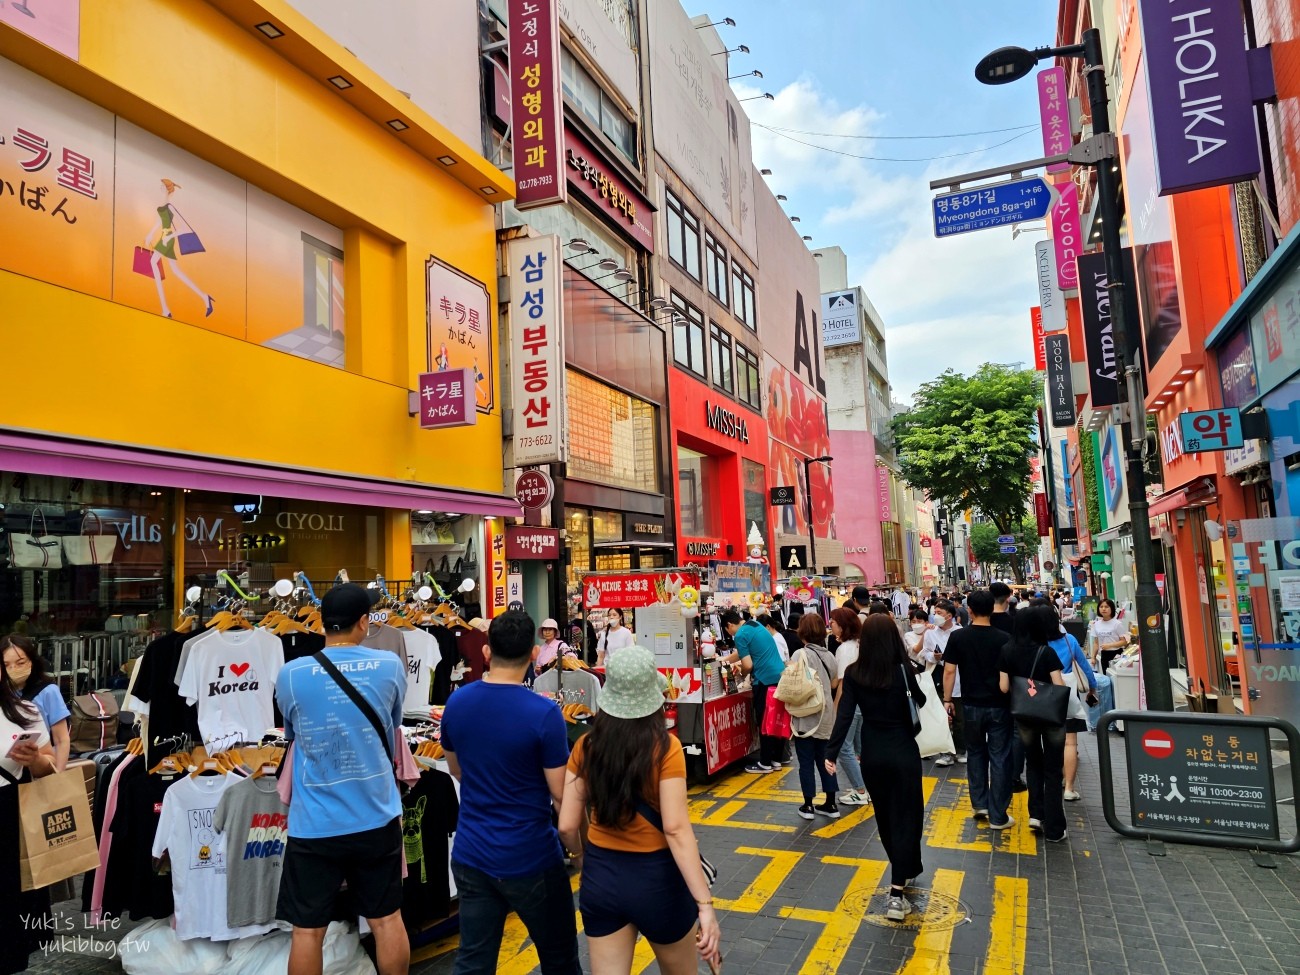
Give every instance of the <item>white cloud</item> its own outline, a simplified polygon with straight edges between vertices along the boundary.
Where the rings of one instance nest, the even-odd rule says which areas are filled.
[[[787,212],[801,217],[802,229],[821,245],[839,244],[850,258],[850,283],[862,285],[885,321],[891,382],[895,398],[907,403],[918,386],[950,367],[967,374],[984,362],[1032,362],[1028,309],[1036,298],[1032,249],[1041,233],[1030,233],[1013,240],[1010,226],[939,240],[932,235],[929,180],[984,168],[1017,157],[1015,148],[957,156],[926,163],[885,163],[833,154],[791,140],[812,143],[863,156],[910,157],[957,152],[972,145],[969,140],[954,145],[933,141],[880,141],[787,133],[783,136],[755,124],[752,130],[754,165],[774,170],[768,181],[774,191],[788,195]],[[775,127],[841,135],[880,134],[884,114],[866,103],[845,107],[823,92],[814,80],[804,78],[775,93],[775,100],[746,102],[752,121]],[[741,98],[760,93],[760,89],[736,87]],[[923,134],[926,125],[922,119],[906,131]]]

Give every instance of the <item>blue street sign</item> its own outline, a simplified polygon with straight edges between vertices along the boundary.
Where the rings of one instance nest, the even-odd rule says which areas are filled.
[[[1011,535],[1001,535],[997,537],[997,542],[1002,545],[1011,544],[1015,542],[1015,537]]]
[[[1182,413],[1179,418],[1182,443],[1184,452],[1195,453],[1241,448],[1244,444],[1240,410],[1236,408],[1224,408],[1215,410]]]
[[[980,188],[952,193],[937,197],[932,201],[932,216],[935,236],[939,238],[1042,218],[1049,213],[1054,195],[1046,181],[1041,177],[1036,176]]]
[[[1016,553],[1018,549],[1017,545],[1011,544],[1013,545],[1000,545],[999,551],[1003,554],[1012,554]]]

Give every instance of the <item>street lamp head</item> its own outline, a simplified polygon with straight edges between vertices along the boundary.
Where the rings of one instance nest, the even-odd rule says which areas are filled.
[[[1040,57],[1034,52],[1021,47],[1009,46],[994,50],[979,61],[975,69],[975,76],[979,82],[989,85],[1000,85],[1016,81],[1028,75],[1038,63]]]

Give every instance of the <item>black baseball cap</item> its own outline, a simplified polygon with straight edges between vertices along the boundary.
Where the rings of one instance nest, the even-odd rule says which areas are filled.
[[[362,617],[367,615],[380,596],[379,590],[371,590],[355,583],[347,583],[330,588],[322,598],[320,607],[322,624],[327,632],[349,631]]]

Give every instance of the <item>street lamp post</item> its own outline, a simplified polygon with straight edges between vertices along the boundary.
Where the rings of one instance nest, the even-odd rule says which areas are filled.
[[[1128,408],[1128,447],[1126,458],[1133,551],[1137,584],[1135,596],[1147,706],[1152,710],[1174,710],[1161,598],[1155,582],[1155,569],[1142,449],[1146,438],[1143,383],[1139,364],[1128,361],[1129,346],[1124,296],[1125,284],[1119,232],[1118,181],[1113,158],[1102,158],[1097,166],[1098,199],[1102,222],[1101,235],[1106,268],[1117,371],[1126,377],[1120,388]],[[975,67],[978,81],[992,85],[1007,83],[1026,76],[1044,58],[1083,57],[1094,135],[1112,139],[1100,32],[1095,28],[1083,32],[1080,44],[1030,50],[1007,46],[990,53]]]
[[[804,458],[803,461],[807,517],[809,534],[809,562],[815,576],[817,572],[817,566],[815,546],[815,530],[813,516],[813,506],[811,493],[810,470],[811,466],[816,463],[829,463],[834,459],[830,455],[814,458]]]

